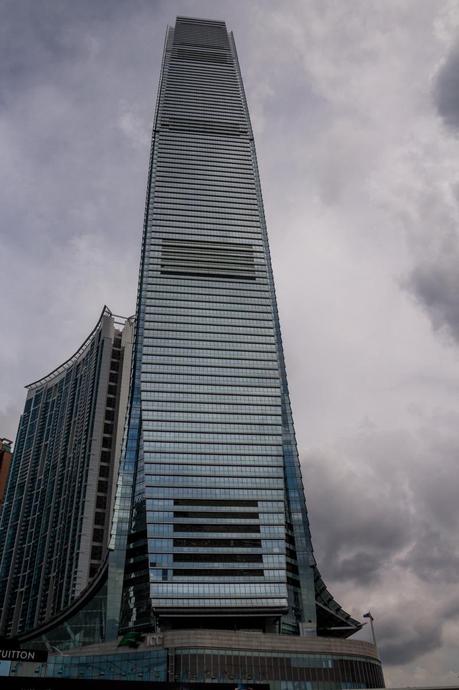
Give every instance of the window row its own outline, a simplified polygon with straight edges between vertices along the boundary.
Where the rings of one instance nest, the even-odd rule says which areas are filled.
[[[255,322],[260,325],[267,324],[271,324],[273,320],[271,309],[257,306],[245,305],[232,309],[201,308],[200,302],[192,304],[186,304],[175,307],[164,305],[155,304],[151,306],[147,306],[145,310],[146,320],[151,316],[159,317],[163,315],[173,317],[180,317],[188,320],[185,322],[200,323],[211,323],[217,320],[224,319],[225,323],[246,325],[248,320],[250,323]],[[238,317],[234,318],[236,314]]]
[[[158,487],[162,486],[175,487],[189,487],[198,486],[203,488],[212,487],[227,488],[232,486],[236,490],[240,487],[250,486],[254,488],[269,489],[267,488],[279,489],[283,488],[282,478],[248,477],[188,476],[173,475],[175,476],[151,475],[147,473],[151,470],[151,466],[146,467],[145,484],[148,487]]]
[[[241,298],[249,302],[253,299],[271,300],[271,293],[268,285],[257,283],[244,285],[243,287],[236,285],[234,281],[230,282],[219,281],[212,285],[207,281],[200,286],[198,280],[192,283],[176,277],[174,279],[162,278],[155,285],[144,287],[143,294],[163,295],[171,297],[177,295],[178,298],[183,299],[187,296],[201,295],[211,300],[218,296],[228,299],[234,299],[235,304]]]
[[[145,328],[147,336],[149,330],[155,330],[158,334],[159,324],[165,324],[161,326],[166,333],[169,330],[186,332],[197,332],[203,335],[210,333],[236,335],[254,331],[256,336],[261,336],[272,335],[274,331],[273,326],[269,325],[264,327],[260,325],[261,322],[247,319],[244,323],[244,326],[239,326],[235,324],[242,322],[235,319],[228,320],[222,325],[215,323],[208,322],[204,317],[194,319],[190,316],[187,322],[180,322],[178,325],[175,318],[164,318],[155,320],[155,327],[151,326],[149,321],[145,319]],[[230,323],[234,325],[226,325]],[[169,325],[169,329],[165,328]]]
[[[170,411],[158,411],[155,404],[144,403],[142,407],[143,411],[143,421],[158,422],[162,421],[174,424],[174,429],[176,423],[197,423],[201,422],[208,423],[226,423],[235,424],[239,422],[246,424],[250,423],[279,426],[281,422],[280,409],[278,415],[271,415],[264,413],[258,414],[253,414],[254,410],[249,409],[246,414],[237,414],[241,412],[239,407],[233,408],[232,414],[228,414],[229,410],[220,413],[214,412],[200,412],[195,408],[186,413],[177,411],[174,405],[169,406]]]
[[[264,409],[274,412],[280,410],[281,401],[279,390],[277,397],[259,397],[255,395],[242,396],[234,395],[228,390],[225,395],[194,395],[181,391],[177,393],[170,392],[167,394],[157,392],[153,392],[150,389],[142,391],[142,401],[152,401],[152,405],[154,409],[175,410],[186,409],[190,408],[199,410],[232,411],[239,408],[239,406],[244,406],[241,410],[242,413],[246,406],[260,406],[259,412],[263,412]]]
[[[171,132],[166,129],[157,133],[156,138],[160,145],[165,144],[172,146],[183,147],[195,145],[204,146],[210,148],[227,148],[237,151],[252,151],[252,143],[249,138],[241,137],[233,137],[229,139],[225,136],[220,135],[208,132]]]
[[[154,463],[158,462],[166,464],[175,463],[188,466],[192,464],[202,465],[206,466],[210,465],[214,468],[220,466],[230,466],[232,465],[243,468],[248,467],[266,467],[279,468],[283,467],[283,459],[281,454],[274,456],[261,456],[259,457],[251,455],[246,457],[244,455],[232,456],[225,454],[221,460],[211,454],[200,454],[198,458],[192,455],[183,454],[178,460],[173,454],[165,454],[160,457],[156,454],[147,454],[145,458],[145,463]]]
[[[207,214],[202,213],[197,215],[160,212],[153,212],[148,216],[149,224],[155,227],[172,227],[176,231],[181,229],[187,230],[195,228],[201,232],[205,232],[208,228],[221,234],[223,233],[235,231],[244,236],[251,234],[256,237],[261,228],[261,222],[253,222],[246,219],[236,217],[232,219],[220,219],[216,215],[211,213]]]
[[[228,599],[224,598],[208,599],[184,599],[180,598],[172,599],[164,599],[154,597],[152,600],[152,606],[159,609],[164,608],[196,608],[200,609],[211,608],[216,608],[221,609],[222,607],[235,608],[244,608],[257,609],[265,607],[270,608],[287,608],[287,600],[275,598],[260,598]]]
[[[187,368],[180,374],[176,368],[177,373],[153,373],[155,368],[151,365],[145,365],[141,374],[141,381],[144,383],[154,383],[155,390],[165,390],[159,386],[162,384],[181,384],[181,388],[185,387],[190,392],[194,390],[206,392],[210,392],[223,393],[229,388],[233,389],[235,393],[248,392],[250,386],[255,388],[258,394],[266,393],[271,394],[275,394],[279,389],[277,376],[260,375],[246,376],[236,376],[226,375],[224,371],[220,372],[209,372],[205,375],[192,374],[191,369]],[[193,387],[202,384],[206,387],[196,389]],[[269,388],[264,386],[273,386]]]
[[[215,450],[216,452],[250,450],[262,453],[278,453],[282,447],[282,434],[275,435],[224,433],[225,432],[214,433],[208,432],[162,431],[164,430],[150,431],[147,426],[143,430],[143,435],[146,442],[145,448],[155,450],[161,449],[174,451],[173,444],[178,452],[183,452],[187,449],[191,450],[198,445],[204,445],[207,453]]]
[[[171,348],[149,346],[143,349],[143,354],[146,359],[143,361],[176,362],[188,362],[199,365],[208,364],[221,365],[231,365],[240,364],[247,367],[253,363],[259,366],[269,366],[273,368],[277,366],[277,356],[275,350],[267,351],[265,347],[261,352],[254,348],[248,351],[242,350],[238,347],[234,347],[230,350],[226,350],[218,348],[208,349],[196,347],[191,347],[183,348],[179,347]]]
[[[286,594],[286,585],[281,583],[234,583],[230,584],[218,583],[207,583],[203,586],[198,583],[172,583],[166,582],[151,584],[150,590],[151,596],[209,596],[213,595],[240,596],[281,596]]]
[[[243,333],[212,333],[208,331],[204,333],[197,328],[181,333],[171,330],[161,330],[146,327],[145,330],[145,342],[157,340],[161,342],[161,344],[168,345],[176,344],[180,345],[195,342],[201,343],[206,342],[209,346],[211,341],[217,343],[224,343],[228,346],[232,343],[236,343],[240,344],[242,350],[246,345],[251,343],[262,344],[271,344],[271,349],[275,342],[274,333],[269,337],[262,335],[257,332],[257,336],[248,335]],[[201,340],[205,336],[206,340]]]
[[[144,339],[144,353],[153,355],[157,352],[167,354],[186,354],[189,352],[191,357],[194,353],[199,356],[201,354],[215,356],[237,356],[244,358],[251,359],[259,353],[262,359],[268,358],[272,359],[276,352],[275,344],[254,343],[234,341],[224,342],[201,340],[194,338],[191,340],[186,340],[173,337],[165,339],[161,338],[156,338],[150,335]]]
[[[160,455],[152,451],[145,452],[145,463],[160,461],[166,463],[170,462],[185,463],[185,464],[196,461],[202,464],[209,464],[221,462],[244,465],[251,465],[249,464],[278,467],[282,462],[282,453],[271,455],[244,454],[236,455],[225,453],[217,455],[205,452],[206,448],[202,448],[196,453],[164,453]]]
[[[237,497],[241,499],[269,500],[278,501],[284,500],[284,489],[272,489],[268,490],[260,489],[248,489],[238,488],[235,492],[235,488],[221,488],[208,490],[204,488],[180,487],[148,487],[145,487],[145,497],[149,499],[162,498],[168,498],[177,499],[181,497],[203,499],[213,499],[217,498],[222,499],[233,499]]]
[[[268,385],[275,385],[279,378],[279,374],[276,368],[272,367],[258,368],[246,368],[234,366],[222,367],[207,365],[209,366],[198,366],[191,362],[184,364],[175,364],[167,365],[154,362],[143,362],[142,370],[142,374],[150,373],[156,375],[153,380],[164,381],[170,380],[170,375],[176,380],[195,382],[204,381],[210,383],[213,378],[222,385],[227,381],[237,383],[249,383],[252,379]]]
[[[247,190],[239,190],[215,189],[212,185],[212,188],[208,190],[203,189],[201,185],[192,187],[178,188],[175,183],[170,184],[158,182],[152,191],[152,200],[170,199],[172,200],[209,201],[221,202],[228,205],[240,207],[255,208],[260,211],[259,199],[255,189]]]
[[[264,478],[271,477],[283,480],[283,469],[281,465],[269,467],[267,466],[242,465],[219,466],[202,464],[177,464],[145,461],[145,474],[155,477],[159,475],[164,475],[173,481],[175,476],[220,477],[232,477],[236,478],[245,477],[260,477]]]
[[[244,444],[240,442],[232,441],[228,443],[213,443],[198,436],[200,435],[189,435],[189,438],[185,441],[186,435],[182,434],[185,438],[181,441],[173,440],[167,441],[159,434],[152,432],[146,432],[146,439],[143,444],[145,452],[153,453],[157,453],[161,451],[165,453],[188,453],[192,454],[213,453],[220,455],[232,454],[239,453],[248,456],[251,454],[258,455],[279,456],[282,451],[282,445],[266,445]],[[156,441],[155,436],[160,436]]]
[[[190,438],[197,438],[213,440],[219,439],[225,442],[234,439],[266,440],[275,442],[282,434],[282,428],[279,423],[270,425],[261,423],[257,424],[232,423],[230,418],[227,422],[209,422],[205,420],[199,421],[191,420],[183,422],[181,421],[161,421],[151,420],[147,417],[143,419],[142,426],[144,431],[155,432],[172,432],[164,434],[163,438],[172,438],[175,434],[177,440],[188,434]]]

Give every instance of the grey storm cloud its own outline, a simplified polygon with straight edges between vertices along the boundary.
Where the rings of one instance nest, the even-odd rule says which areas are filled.
[[[444,330],[453,337],[459,345],[459,302],[458,298],[459,292],[459,251],[453,251],[439,256],[434,260],[427,258],[417,265],[413,270],[407,282],[410,290],[429,315],[433,327],[437,330]]]
[[[459,45],[456,45],[451,51],[438,73],[435,80],[433,93],[434,97],[434,101],[439,114],[442,118],[447,126],[453,130],[459,132]]]
[[[446,600],[457,595],[459,503],[456,498],[459,479],[459,419],[457,415],[447,420],[438,420],[435,432],[425,419],[413,433],[383,431],[376,428],[365,429],[351,438],[344,438],[333,448],[303,456],[303,475],[306,487],[312,532],[318,564],[331,591],[338,589],[344,607],[359,595],[362,611],[370,607],[377,617],[378,637],[383,660],[388,667],[405,664],[442,646],[444,626],[447,620],[455,619],[457,615]],[[399,593],[400,599],[394,607],[393,588]],[[451,492],[444,489],[445,478],[451,483]],[[374,603],[376,591],[381,592]],[[434,588],[436,596],[429,592]]]
[[[416,620],[409,615],[415,612],[405,612],[406,617],[405,621],[400,617],[386,618],[378,628],[381,650],[386,664],[391,665],[412,661],[425,653],[437,649],[442,644],[442,637],[441,622],[437,620],[432,620],[427,617],[423,620]]]
[[[457,582],[459,567],[459,546],[451,533],[446,536],[442,531],[433,529],[428,525],[423,525],[421,521],[417,529],[416,539],[413,545],[405,555],[398,562],[409,569],[428,584],[437,585]],[[458,512],[454,505],[450,505],[451,512],[456,513],[456,518]]]

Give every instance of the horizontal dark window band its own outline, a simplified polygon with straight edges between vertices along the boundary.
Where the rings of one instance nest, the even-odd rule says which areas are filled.
[[[179,166],[182,161],[186,163],[191,159],[197,161],[197,165],[211,155],[210,151],[204,150],[196,146],[194,142],[190,141],[183,141],[181,147],[175,150],[170,150],[169,141],[165,139],[165,132],[164,136],[154,155],[153,164],[156,165],[170,158],[177,162],[174,168]],[[234,152],[229,149],[222,149],[220,153],[217,152],[217,159],[212,155],[214,166],[217,161],[220,166],[227,161],[234,160],[234,167],[242,162],[250,166],[253,171],[255,168],[255,160],[250,156],[248,152],[242,152],[234,157]],[[188,190],[184,188],[181,191],[186,193]]]
[[[251,207],[240,204],[235,204],[232,199],[228,199],[224,202],[213,198],[196,200],[190,196],[182,198],[171,194],[169,197],[163,197],[156,193],[152,201],[151,211],[180,211],[184,208],[189,207],[191,213],[216,213],[220,215],[229,216],[256,218],[260,215],[258,204],[254,201]]]
[[[220,89],[225,92],[228,92],[236,96],[241,93],[235,72],[231,67],[224,65],[217,66],[210,64],[203,66],[197,63],[185,64],[179,61],[169,62],[166,76],[167,84],[166,88],[161,90],[160,99],[169,91],[169,88],[177,90],[185,81],[189,87],[194,85],[198,89],[202,84],[216,92]]]
[[[175,304],[175,309],[190,309],[190,311],[204,309],[208,306],[213,311],[221,311],[239,313],[255,314],[260,313],[256,311],[257,306],[260,309],[262,314],[270,314],[270,305],[261,301],[254,303],[249,301],[245,302],[234,302],[230,300],[201,299],[199,295],[194,294],[187,300],[186,293],[182,296],[178,293],[168,297],[166,292],[161,293],[158,291],[149,290],[156,295],[156,300],[155,305],[157,309],[173,308]]]
[[[200,272],[195,272],[179,270],[161,270],[161,274],[166,275],[176,275],[196,277],[207,277],[219,278],[232,279],[241,281],[250,280],[256,280],[256,277],[252,275],[248,275],[222,274],[218,274],[210,272],[206,273]]]
[[[151,256],[151,266],[159,265],[161,269],[174,269],[213,271],[218,272],[227,271],[238,274],[246,274],[255,275],[255,271],[265,273],[267,268],[263,264],[254,262],[253,258],[245,260],[245,257],[235,257],[216,254],[201,255],[194,253],[187,254],[186,252],[162,252],[161,257],[157,256]]]
[[[195,78],[185,79],[184,76],[173,70],[168,74],[168,88],[163,93],[165,98],[171,94],[179,96],[182,90],[184,94],[196,95],[197,89],[200,94],[217,97],[220,92],[222,98],[229,98],[235,102],[240,98],[240,93],[234,81],[225,79],[221,84],[221,88],[217,91],[214,79],[209,80],[203,79],[197,80]],[[196,89],[196,81],[198,82]]]
[[[218,72],[214,72],[211,65],[204,68],[200,65],[184,65],[178,62],[174,63],[170,63],[167,70],[167,88],[163,89],[161,93],[161,98],[172,90],[176,92],[185,86],[189,89],[195,87],[199,88],[202,87],[207,89],[213,93],[218,93],[219,89],[222,93],[229,93],[237,98],[241,93],[237,78],[233,70],[222,67],[218,69]]]
[[[151,261],[161,256],[161,260],[176,261],[191,263],[199,263],[203,262],[209,264],[226,264],[240,266],[244,268],[257,266],[265,269],[264,255],[260,252],[255,255],[250,244],[244,245],[234,245],[234,249],[230,247],[220,247],[216,241],[213,248],[210,242],[207,247],[205,246],[199,247],[189,241],[184,241],[179,244],[163,239],[161,247],[152,246],[149,254]]]
[[[206,119],[214,118],[220,122],[237,122],[244,125],[247,123],[243,109],[239,107],[232,98],[221,98],[217,95],[213,96],[210,94],[198,97],[185,94],[181,96],[178,93],[177,96],[170,95],[164,99],[161,112],[161,116],[181,117],[206,117]]]
[[[252,507],[257,508],[259,503],[258,500],[242,499],[233,500],[229,499],[201,499],[184,498],[180,499],[174,499],[174,506],[184,506],[188,505],[201,506],[213,506],[236,507]]]
[[[181,61],[170,61],[167,67],[166,74],[166,88],[162,89],[161,95],[167,92],[167,87],[169,84],[169,79],[184,80],[188,83],[197,82],[206,82],[215,85],[216,90],[221,85],[232,86],[236,92],[239,92],[239,85],[234,65],[214,65],[210,64],[205,67],[199,64],[191,65],[186,65]]]
[[[255,270],[266,271],[266,266],[263,262],[264,256],[257,257],[256,262],[254,255],[248,252],[246,254],[226,251],[221,251],[217,252],[194,250],[187,251],[187,246],[183,250],[167,249],[160,252],[155,248],[150,252],[150,264],[159,264],[163,267],[185,267],[195,268],[226,269],[253,273]]]
[[[178,117],[184,120],[193,119],[200,119],[208,122],[213,121],[218,127],[223,123],[227,123],[231,126],[236,125],[247,131],[248,129],[248,121],[243,110],[235,102],[234,94],[228,93],[219,95],[208,92],[197,97],[189,93],[185,93],[181,95],[170,94],[162,103],[160,118],[174,118],[176,123]],[[164,121],[160,119],[161,127]],[[199,85],[196,91],[200,91]]]
[[[203,151],[211,151],[215,149],[217,155],[243,156],[248,159],[255,161],[255,157],[252,140],[249,133],[236,138],[232,137],[228,138],[224,134],[217,132],[182,131],[176,132],[172,132],[166,128],[164,129],[157,129],[155,133],[156,139],[156,146],[153,151],[152,160],[161,153],[162,147],[167,147],[171,150],[182,151],[186,153],[196,150]]]
[[[209,539],[191,538],[173,538],[173,547],[189,547],[187,546],[204,547],[208,546],[217,547],[246,547],[261,548],[262,544],[261,539],[246,539],[242,538],[216,539],[207,538]]]
[[[250,533],[248,532],[256,533],[260,533],[260,526],[253,524],[246,525],[234,524],[220,524],[216,525],[208,524],[186,524],[174,523],[174,532],[211,532]]]
[[[263,264],[254,262],[253,258],[245,260],[245,257],[235,257],[216,254],[201,255],[194,253],[187,254],[186,252],[162,252],[161,257],[157,255],[151,257],[150,268],[159,265],[161,269],[175,269],[213,271],[218,272],[227,271],[238,274],[246,274],[255,275],[255,273],[266,273],[266,268]]]
[[[253,512],[226,512],[224,513],[212,511],[174,511],[173,518],[206,518],[251,519],[258,519],[259,517],[258,513]]]
[[[205,106],[198,108],[188,104],[188,107],[181,109],[164,107],[162,110],[162,118],[159,123],[160,130],[167,129],[183,131],[220,132],[232,135],[247,134],[248,128],[248,123],[241,117],[239,113],[226,110],[220,110]]]
[[[208,403],[196,403],[199,405],[203,405],[209,408],[209,414],[215,413],[218,414],[244,414],[244,408],[252,408],[254,402],[239,402],[236,404],[220,401],[212,401]],[[147,414],[154,414],[157,412],[163,412],[165,408],[172,413],[175,408],[176,401],[165,400],[158,398],[159,394],[153,399],[149,398],[145,400],[145,408]],[[265,405],[257,404],[256,407],[263,407],[266,415],[277,415],[281,417],[279,405]],[[185,401],[178,410],[184,414],[193,414],[194,410],[191,401],[187,402]],[[215,409],[223,406],[225,408],[223,412],[216,412]],[[247,416],[253,416],[254,413],[247,409]],[[242,412],[237,412],[240,406]],[[260,413],[260,417],[263,418],[263,413]]]
[[[251,254],[253,250],[251,243],[243,243],[231,241],[226,242],[209,240],[208,241],[200,240],[190,240],[186,242],[171,238],[165,237],[161,239],[164,249],[174,250],[173,249],[187,248],[199,250],[215,251],[218,250],[226,252],[236,251],[240,253]]]
[[[245,171],[241,171],[235,166],[229,169],[226,165],[208,167],[204,167],[197,165],[187,165],[186,163],[174,165],[170,165],[165,161],[159,158],[154,167],[159,180],[167,177],[176,179],[192,177],[195,181],[211,179],[213,182],[229,180],[234,180],[237,184],[245,187],[249,184],[256,188],[253,170],[248,167]]]
[[[198,199],[192,196],[180,197],[174,194],[167,196],[162,195],[156,191],[152,203],[153,205],[151,211],[174,210],[180,211],[184,208],[189,208],[192,213],[216,213],[227,216],[227,215],[248,217],[255,218],[259,216],[260,211],[256,200],[250,205],[237,204],[233,199],[227,199],[222,201],[222,198],[211,197]]]
[[[260,569],[225,569],[221,568],[208,570],[204,569],[179,569],[173,568],[173,577],[203,577],[264,577],[264,570]]]
[[[246,216],[248,212],[259,215],[259,209],[257,199],[249,204],[236,203],[234,199],[210,194],[206,196],[191,195],[187,192],[188,196],[183,195],[179,196],[175,194],[167,194],[156,191],[152,203],[156,209],[168,208],[170,204],[174,204],[174,208],[184,206],[196,207],[198,209],[217,209],[223,213],[227,210],[232,214],[236,214],[240,211]]]
[[[244,458],[253,457],[257,458],[261,457],[259,450],[256,450],[252,453],[246,450],[238,453],[236,448],[231,448],[231,451],[225,450],[221,452],[218,450],[211,450],[207,454],[205,444],[201,444],[202,448],[196,448],[186,449],[181,451],[162,449],[157,451],[149,450],[148,455],[152,457],[161,456],[161,454],[166,455],[186,455],[192,457],[193,455],[206,457],[206,456],[210,457],[225,458],[229,455],[236,457],[239,455]],[[267,457],[277,458],[282,456],[279,452],[275,454],[270,452]],[[186,445],[186,442],[176,445]]]
[[[266,298],[269,294],[269,289],[264,286],[257,286],[252,288],[249,293],[240,294],[240,291],[231,285],[226,288],[220,286],[213,288],[211,292],[206,291],[204,292],[198,287],[192,288],[184,287],[179,284],[172,283],[170,288],[166,286],[163,281],[155,285],[146,285],[144,289],[144,293],[152,293],[160,295],[168,296],[172,299],[176,294],[178,299],[185,299],[187,294],[192,299],[197,299],[204,298],[203,301],[208,301],[212,302],[215,297],[241,299],[246,303],[251,303],[250,299],[263,300],[262,306],[265,306]]]
[[[162,131],[158,133],[156,141],[156,147],[153,156],[163,154],[180,157],[181,155],[188,156],[195,154],[211,157],[214,151],[217,157],[227,158],[238,160],[255,160],[250,139],[242,138],[230,142],[224,137],[210,135],[198,134],[179,133],[173,136],[168,131]]]
[[[200,122],[179,122],[161,121],[158,126],[162,129],[168,129],[171,131],[183,131],[218,132],[224,134],[228,137],[237,137],[241,135],[247,135],[247,130],[237,123],[223,122],[219,123],[215,122],[210,123]]]
[[[214,230],[231,229],[235,228],[237,232],[261,233],[262,223],[262,219],[253,217],[235,214],[224,214],[198,210],[188,213],[182,213],[180,209],[163,209],[153,208],[148,215],[149,222],[153,224],[162,223],[170,224],[180,228],[186,229],[190,227],[196,227],[201,230],[207,230],[208,225]]]
[[[163,252],[161,257],[154,256],[151,260],[151,267],[157,265],[162,269],[181,270],[193,270],[212,271],[218,273],[227,271],[233,274],[252,275],[259,271],[265,273],[267,269],[261,264],[255,264],[253,260],[244,261],[235,256],[234,259],[230,256],[226,258],[220,255],[212,256],[200,256],[195,254],[187,255],[182,252],[173,253],[171,252]]]
[[[196,62],[232,64],[234,62],[230,56],[225,54],[216,54],[212,55],[209,53],[205,53],[201,51],[181,48],[177,48],[172,50],[171,60],[174,61],[181,60],[187,62]]]
[[[207,191],[219,193],[230,192],[236,194],[250,194],[252,197],[257,194],[257,188],[253,179],[248,185],[247,182],[241,183],[238,178],[219,177],[215,177],[210,180],[208,178],[200,180],[196,180],[192,177],[188,176],[184,178],[178,175],[169,174],[165,173],[158,173],[156,177],[156,184],[155,189],[160,188],[171,188],[178,187],[179,191],[183,191],[184,187],[180,185],[186,180],[188,190]]]
[[[255,554],[251,553],[243,554],[239,554],[191,553],[192,554],[184,553],[180,554],[174,553],[173,558],[174,564],[179,562],[226,563],[263,563],[263,558],[261,554]]]

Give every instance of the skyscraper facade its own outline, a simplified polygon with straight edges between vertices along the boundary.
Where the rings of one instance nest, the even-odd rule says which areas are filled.
[[[109,310],[105,307],[95,328],[75,354],[51,373],[27,386],[27,398],[20,422],[11,469],[11,475],[0,520],[0,632],[5,635],[16,635],[33,629],[71,605],[98,573],[106,557],[111,521],[111,499],[117,475],[117,458],[123,428],[129,383],[133,323],[129,322],[121,329]]]
[[[193,683],[269,682],[277,690],[325,690],[384,686],[377,649],[369,643],[345,639],[362,627],[332,597],[321,578],[313,552],[291,410],[254,141],[234,41],[223,22],[182,18],[167,30],[152,139],[129,392],[122,448],[118,434],[109,476],[117,478],[109,543],[85,588],[77,591],[75,575],[67,581],[71,597],[55,605],[48,617],[25,617],[28,604],[6,605],[6,632],[22,632],[21,644],[58,649],[46,668],[35,668],[32,673],[63,677],[128,678]],[[4,583],[17,599],[21,581],[5,576]],[[117,648],[121,636],[137,649]],[[30,462],[26,458],[15,465],[17,473]],[[19,433],[17,447],[26,442],[26,431]],[[13,537],[5,558],[16,548]],[[52,590],[62,585],[58,575]],[[61,443],[69,437],[63,429]]]
[[[194,617],[239,625],[296,634],[323,633],[345,637],[360,627],[334,601],[322,583],[314,559],[291,412],[254,141],[234,42],[224,23],[181,18],[167,34],[153,134],[138,301],[131,414],[119,498],[131,512],[116,513],[114,544],[122,556],[127,555],[120,624],[123,629],[181,625]]]

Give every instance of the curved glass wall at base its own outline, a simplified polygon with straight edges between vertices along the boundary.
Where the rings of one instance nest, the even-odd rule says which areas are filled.
[[[169,682],[189,688],[203,684],[227,686],[267,684],[273,690],[343,690],[353,688],[384,688],[382,669],[375,648],[370,643],[348,640],[314,639],[257,633],[195,630],[145,635],[137,640],[137,650],[111,643],[101,644],[64,654],[50,656],[47,663],[32,665],[17,661],[10,675],[24,675],[52,678],[101,678],[117,680],[136,680]]]

